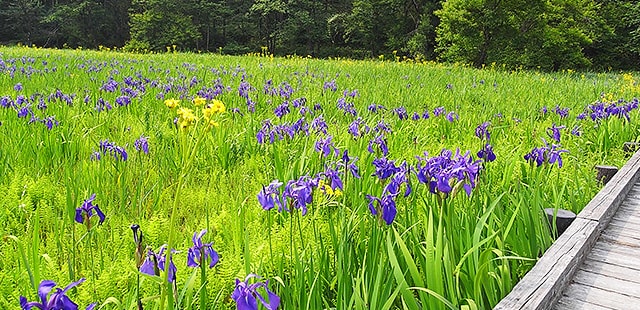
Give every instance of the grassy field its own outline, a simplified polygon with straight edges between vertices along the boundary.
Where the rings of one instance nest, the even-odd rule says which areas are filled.
[[[83,309],[94,301],[98,309],[228,309],[255,301],[266,310],[279,299],[279,309],[490,309],[508,292],[553,241],[542,209],[563,208],[578,212],[598,191],[593,165],[623,165],[622,143],[638,139],[638,80],[633,74],[560,72],[553,74],[503,70],[494,66],[478,70],[461,66],[380,61],[321,60],[291,57],[172,54],[141,55],[120,53],[0,47],[0,267],[0,308],[19,308],[21,297],[37,302],[40,282],[51,279],[61,288],[84,277],[85,281],[64,292]]]

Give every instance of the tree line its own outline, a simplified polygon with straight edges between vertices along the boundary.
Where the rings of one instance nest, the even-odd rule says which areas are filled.
[[[575,69],[640,69],[640,2],[631,0],[240,0],[0,0],[0,44],[20,44],[46,47],[121,48],[132,51],[165,51],[168,47],[186,51],[219,52],[227,54],[243,54],[264,50],[277,55],[296,55],[319,57],[377,58],[382,56],[468,63],[478,67],[493,63],[509,66],[544,70]]]

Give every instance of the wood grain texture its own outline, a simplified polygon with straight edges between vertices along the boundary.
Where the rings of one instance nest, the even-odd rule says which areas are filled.
[[[564,293],[565,296],[569,296],[573,299],[596,305],[602,307],[613,309],[634,309],[635,306],[640,304],[640,298],[638,298],[590,286],[577,283],[573,283],[568,286]]]

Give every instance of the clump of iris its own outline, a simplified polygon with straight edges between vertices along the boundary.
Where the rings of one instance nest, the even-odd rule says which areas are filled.
[[[23,310],[28,310],[36,308],[42,310],[77,310],[79,306],[67,296],[68,291],[85,281],[85,277],[66,286],[64,289],[56,288],[57,284],[51,280],[45,280],[41,281],[38,287],[38,293],[39,301],[29,302],[25,296],[20,296],[20,305]],[[86,310],[93,310],[97,303],[92,303],[86,307]],[[56,289],[52,294],[51,292],[55,287]]]
[[[250,285],[250,280],[254,278],[261,278],[254,274],[250,274],[242,281],[236,278],[236,286],[231,296],[231,297],[236,303],[237,310],[258,310],[258,300],[266,309],[275,310],[279,307],[280,299],[274,292],[270,291],[268,287],[269,281],[261,282],[256,282]]]
[[[431,193],[439,195],[443,199],[455,195],[461,186],[470,197],[473,188],[476,186],[476,180],[479,174],[481,166],[479,160],[474,160],[469,151],[462,154],[458,148],[455,153],[447,149],[442,149],[439,155],[431,157],[425,152],[423,157],[417,157],[418,161],[416,168],[416,174],[419,182],[428,185]]]

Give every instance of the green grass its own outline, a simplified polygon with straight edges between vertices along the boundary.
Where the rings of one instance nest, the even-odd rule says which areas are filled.
[[[0,308],[18,308],[20,295],[36,301],[38,282],[49,278],[63,286],[84,276],[87,280],[68,294],[83,307],[93,301],[102,309],[136,309],[138,272],[134,258],[135,246],[130,225],[138,223],[144,235],[143,244],[155,250],[167,242],[180,252],[173,255],[177,269],[176,290],[165,284],[166,276],[140,275],[140,296],[145,309],[176,307],[180,309],[234,308],[231,296],[236,281],[253,272],[269,280],[269,288],[282,297],[281,309],[487,309],[496,304],[535,263],[552,241],[542,209],[552,207],[579,211],[599,189],[592,167],[597,164],[622,165],[625,160],[621,145],[638,138],[637,111],[630,111],[630,122],[614,117],[598,122],[575,119],[588,105],[598,101],[632,100],[640,94],[637,80],[630,74],[562,72],[551,74],[490,68],[478,70],[461,66],[427,63],[333,60],[187,54],[145,55],[101,52],[0,47],[0,97],[34,96],[30,109],[38,119],[53,115],[60,124],[49,130],[43,123],[17,117],[19,108],[0,108],[0,236]],[[347,97],[365,123],[372,128],[383,119],[393,131],[386,135],[390,159],[415,165],[415,156],[439,154],[442,148],[468,150],[474,155],[484,144],[473,134],[477,125],[490,121],[491,143],[498,158],[484,166],[471,197],[463,193],[444,199],[435,195],[412,174],[409,178],[414,193],[396,201],[398,213],[391,226],[371,214],[365,194],[380,196],[385,184],[373,176],[372,160],[379,155],[366,151],[374,133],[355,139],[346,131],[354,118],[335,107],[344,90],[355,90],[359,96]],[[295,90],[289,100],[306,97],[306,124],[322,113],[335,146],[356,158],[362,179],[343,174],[344,191],[339,195],[327,195],[316,188],[308,213],[264,211],[255,196],[274,179],[284,182],[323,171],[335,159],[322,157],[313,147],[322,134],[297,135],[274,143],[259,144],[256,137],[266,118],[274,124],[292,124],[301,118],[298,107],[280,119],[272,111],[286,99],[262,91],[268,79],[275,88],[285,81]],[[213,88],[223,84],[223,92],[215,98],[225,103],[226,112],[213,117],[220,125],[208,130],[199,108],[194,109],[199,121],[185,131],[175,128],[176,110],[165,107],[164,99],[179,98],[182,106],[194,108],[191,100],[202,87]],[[522,157],[549,138],[546,131],[554,124],[567,126],[562,133],[564,167],[530,165]],[[201,270],[185,266],[192,234],[207,229],[203,242],[211,242],[222,259],[202,277]],[[95,218],[90,229],[74,221],[75,211],[93,193],[107,220],[100,226]],[[89,159],[105,138],[127,150],[127,162],[106,154],[98,162]],[[139,94],[130,105],[121,107],[114,103],[129,76]],[[237,89],[243,80],[254,88],[248,95],[256,104],[252,114]],[[142,135],[149,137],[150,154],[135,151],[133,142]],[[432,114],[437,106],[460,115],[454,123]],[[111,103],[112,110],[97,112],[95,107],[99,97]],[[48,98],[58,90],[74,98],[69,103]],[[403,105],[410,115],[403,121],[390,111]],[[119,84],[117,93],[100,89],[111,78]],[[385,106],[388,110],[370,114],[366,108],[373,103]],[[422,113],[430,111],[430,119],[411,120],[412,112]],[[571,109],[565,119],[552,111],[556,106]],[[324,83],[335,80],[337,91],[323,89]],[[569,134],[576,125],[583,135]],[[36,108],[41,97],[48,108]],[[171,85],[164,98],[156,96]],[[13,89],[20,82],[23,90]]]

